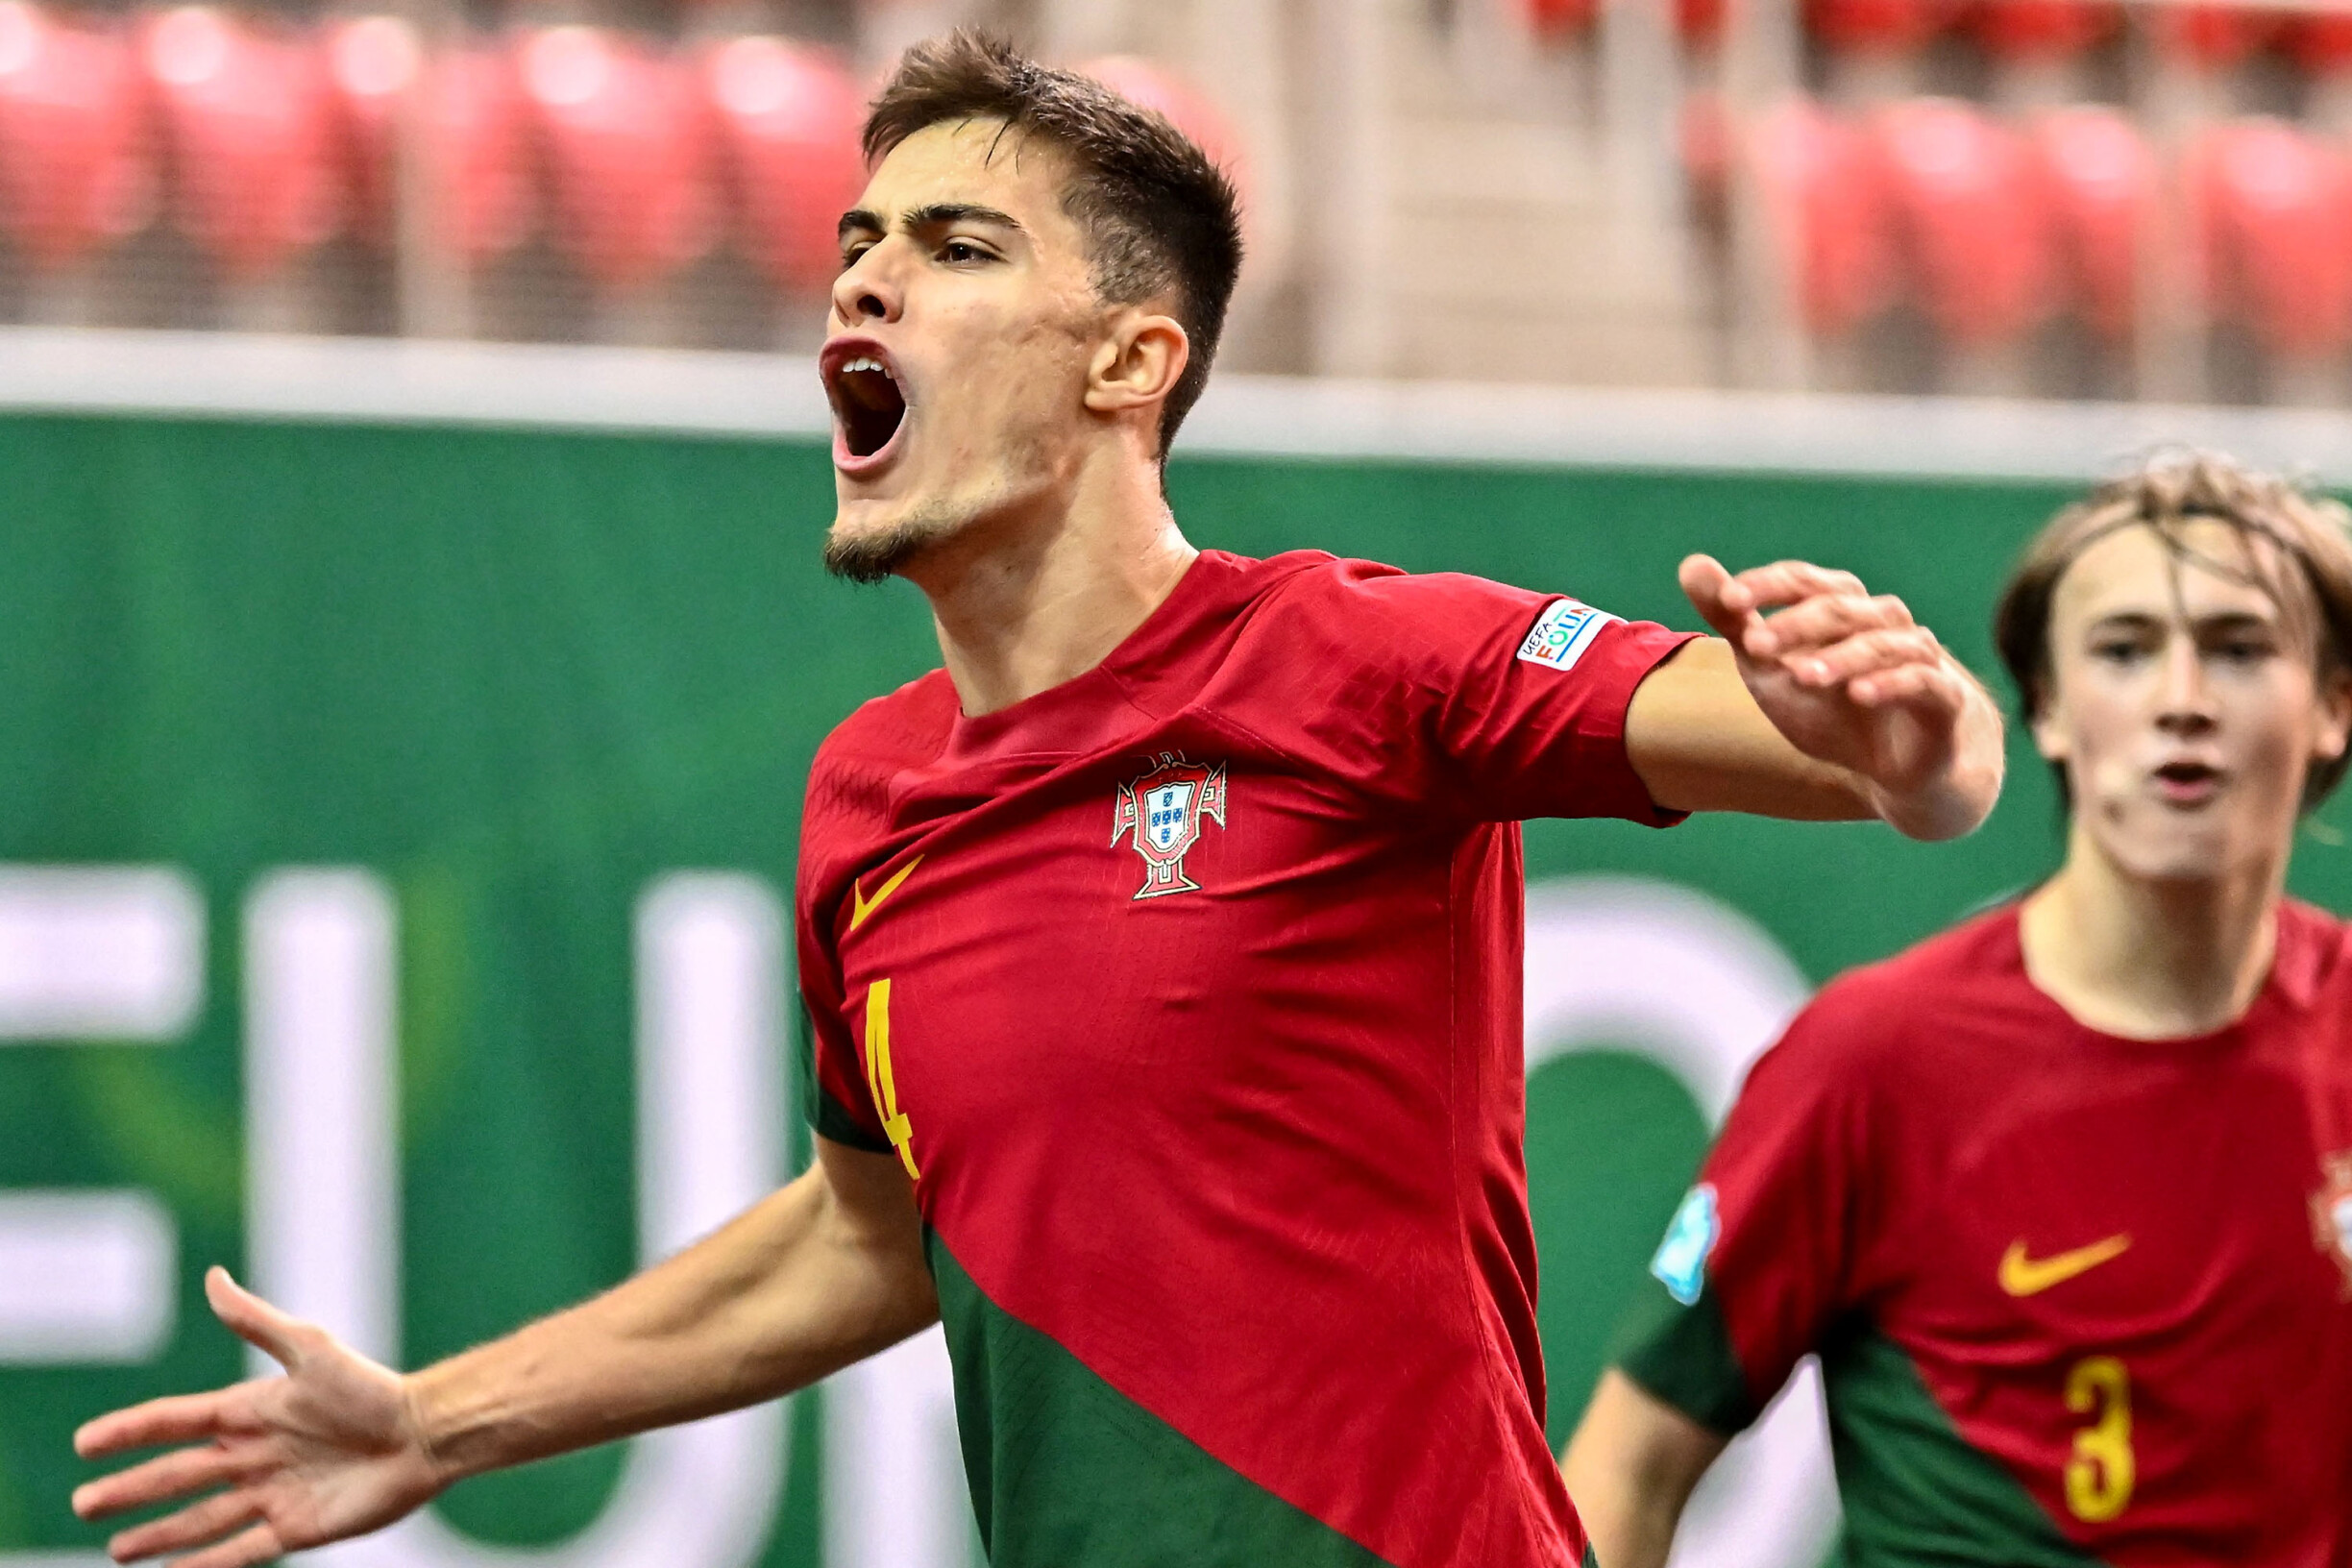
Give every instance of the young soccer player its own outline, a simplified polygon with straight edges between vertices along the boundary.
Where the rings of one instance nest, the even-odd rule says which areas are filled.
[[[913,53],[872,110],[870,185],[847,216],[822,375],[837,410],[835,570],[915,581],[934,609],[945,668],[865,706],[822,747],[808,786],[797,917],[819,1153],[814,1169],[717,1235],[589,1304],[404,1378],[212,1277],[222,1318],[286,1364],[284,1378],[129,1409],[84,1429],[85,1454],[197,1443],[81,1489],[87,1516],[225,1487],[112,1541],[120,1558],[189,1550],[184,1568],[232,1568],[385,1524],[465,1475],[783,1394],[945,1316],[973,1498],[993,1561],[1005,1566],[1570,1568],[1584,1544],[1542,1433],[1531,1243],[1522,1171],[1518,819],[1605,813],[1661,823],[1702,807],[1886,821],[1923,838],[1967,832],[1998,792],[1999,716],[1901,603],[1794,562],[1733,576],[1696,558],[1683,582],[1726,644],[1629,624],[1561,597],[1301,553],[1260,562],[1190,547],[1162,499],[1161,457],[1204,380],[1240,254],[1231,187],[1177,132],[1088,83],[966,36]]]
[[[2352,718],[2352,549],[2343,509],[2213,456],[2167,456],[2060,514],[2028,550],[1997,610],[1997,642],[2070,813],[2064,867],[2030,895],[1827,987],[1755,1068],[1654,1264],[1658,1297],[1568,1447],[1565,1473],[1605,1568],[1657,1568],[1692,1485],[1809,1351],[1821,1356],[1851,1564],[1993,1568],[2178,1564],[2308,1568],[2352,1563],[2352,926],[2282,895],[2297,819],[2342,779]]]

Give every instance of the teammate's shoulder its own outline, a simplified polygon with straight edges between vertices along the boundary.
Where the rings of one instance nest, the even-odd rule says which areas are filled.
[[[2281,924],[2298,933],[2298,939],[2329,945],[2339,945],[2352,941],[2352,921],[2331,911],[2290,896],[2280,901]]]
[[[2340,995],[2352,989],[2352,922],[2328,911],[2295,899],[2281,900],[2275,970],[2289,990],[2308,997],[2321,994]]]
[[[2014,905],[2008,904],[1970,917],[1883,960],[1847,970],[1824,986],[1791,1027],[1791,1039],[1803,1039],[1809,1048],[1860,1058],[1900,1049],[1921,1038],[1940,1035],[1939,1021],[1981,1007],[1989,989],[2003,989],[2022,981]]]

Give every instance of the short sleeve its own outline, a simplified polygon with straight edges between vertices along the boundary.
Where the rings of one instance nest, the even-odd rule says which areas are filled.
[[[796,963],[802,1004],[796,1013],[796,1045],[800,1054],[803,1115],[818,1134],[837,1142],[877,1153],[892,1152],[865,1085],[859,1047],[851,1033],[838,962],[815,896],[810,840],[816,810],[804,817],[799,887],[796,902]],[[813,773],[811,796],[817,796]]]
[[[1403,702],[1362,704],[1367,720],[1390,723],[1397,732],[1379,737],[1400,776],[1422,779],[1440,802],[1474,820],[1507,821],[1540,817],[1615,817],[1658,826],[1679,821],[1682,815],[1657,807],[1632,768],[1625,747],[1625,721],[1635,689],[1652,671],[1693,637],[1654,624],[1629,622],[1563,595],[1537,593],[1466,576],[1388,574],[1342,578],[1329,613],[1372,669],[1360,668],[1359,680],[1398,679],[1409,694]]]
[[[893,1148],[881,1132],[869,1100],[860,1092],[856,1047],[836,1014],[831,1015],[835,1026],[828,1030],[817,1021],[821,1015],[803,992],[802,1005],[796,1014],[796,1043],[800,1053],[804,1118],[818,1134],[833,1141],[876,1153],[890,1153]]]
[[[1653,1261],[1645,1286],[1619,1336],[1616,1364],[1644,1388],[1711,1429],[1728,1434],[1748,1427],[1786,1382],[1799,1360],[1819,1347],[1835,1322],[1860,1304],[1870,1124],[1851,1063],[1833,1060],[1817,1036],[1830,1026],[1810,1009],[1757,1064]]]

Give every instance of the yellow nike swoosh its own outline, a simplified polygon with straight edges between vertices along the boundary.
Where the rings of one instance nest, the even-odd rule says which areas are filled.
[[[2119,1234],[2099,1241],[2038,1260],[2029,1259],[2024,1240],[2013,1241],[1999,1262],[1998,1282],[2001,1288],[2015,1298],[2034,1295],[2075,1278],[2113,1260],[2129,1249],[2132,1238],[2126,1234]]]
[[[853,902],[849,929],[855,931],[903,884],[924,858],[918,855],[882,884],[870,900],[866,897],[858,882],[853,880]]]

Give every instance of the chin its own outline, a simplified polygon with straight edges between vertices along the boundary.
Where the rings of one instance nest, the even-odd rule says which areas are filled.
[[[2249,836],[2223,822],[2174,823],[2152,824],[2144,833],[2125,833],[2110,836],[2104,845],[2108,857],[2130,877],[2141,882],[2187,887],[2220,882],[2243,871],[2265,857],[2248,852]]]
[[[834,575],[854,582],[873,582],[899,573],[915,557],[961,530],[968,520],[937,509],[902,504],[886,510],[876,504],[842,506],[827,535],[823,551],[824,566]]]

